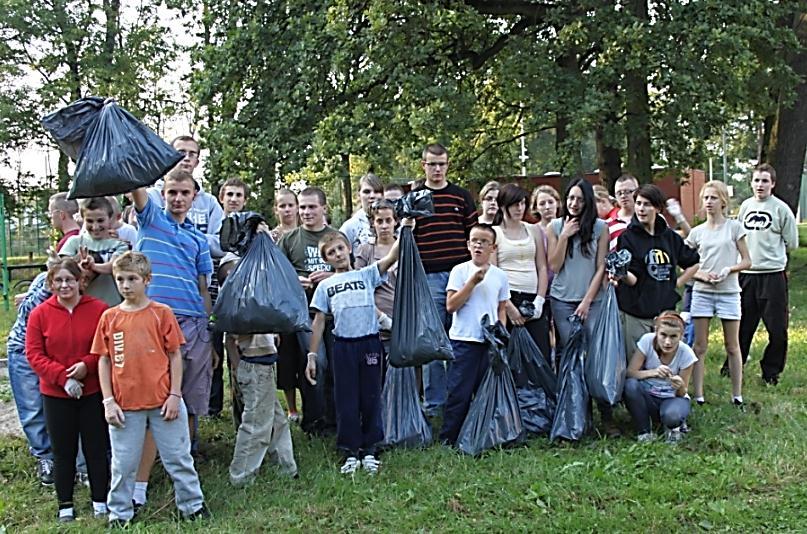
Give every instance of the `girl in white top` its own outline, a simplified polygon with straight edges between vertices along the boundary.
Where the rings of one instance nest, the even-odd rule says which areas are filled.
[[[499,191],[501,186],[498,181],[489,181],[481,188],[479,195],[479,201],[481,205],[478,218],[478,223],[492,225],[498,209],[497,200]]]
[[[729,203],[728,189],[721,181],[709,181],[702,187],[700,197],[707,217],[706,222],[693,229],[687,239],[687,244],[697,250],[701,260],[699,269],[693,277],[695,281],[692,298],[691,311],[695,326],[695,337],[694,350],[698,358],[693,374],[696,403],[701,404],[705,402],[703,393],[704,361],[708,346],[709,321],[715,316],[721,319],[732,384],[733,403],[742,407],[742,364],[739,343],[739,328],[741,313],[738,273],[752,266],[745,238],[746,233],[739,221],[728,219],[726,215]]]
[[[510,288],[510,299],[505,306],[509,322],[513,325],[526,325],[531,336],[546,358],[550,357],[549,326],[544,309],[546,305],[547,274],[543,232],[538,225],[527,224],[523,221],[529,192],[515,184],[505,184],[498,194],[497,203],[499,207],[497,214],[494,219],[497,248],[491,256],[491,263],[496,265],[506,273]],[[524,303],[532,302],[535,311],[527,317],[518,309]]]

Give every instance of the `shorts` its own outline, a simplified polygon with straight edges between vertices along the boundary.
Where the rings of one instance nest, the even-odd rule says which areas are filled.
[[[181,348],[183,368],[182,393],[189,415],[204,415],[208,414],[212,375],[211,335],[207,328],[208,322],[206,318],[196,317],[178,316],[177,319],[185,338],[186,342]]]
[[[301,362],[308,359],[303,357],[299,343],[296,334],[281,334],[278,348],[278,359],[276,371],[277,375],[277,388],[284,391],[296,389],[300,387],[301,373],[305,367]]]
[[[740,293],[716,293],[694,290],[692,294],[691,307],[691,316],[694,318],[708,318],[717,317],[723,320],[741,320],[741,300]]]

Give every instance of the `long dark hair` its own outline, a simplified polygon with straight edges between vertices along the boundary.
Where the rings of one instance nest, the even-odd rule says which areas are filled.
[[[562,206],[564,215],[569,216],[567,205],[567,199],[572,188],[579,187],[582,193],[584,204],[581,214],[578,218],[580,225],[580,230],[572,239],[567,248],[567,256],[572,257],[573,253],[573,249],[572,242],[576,239],[580,239],[580,246],[583,256],[589,257],[593,254],[590,245],[593,240],[594,226],[597,216],[596,204],[592,185],[588,181],[581,177],[576,177],[569,183],[564,192],[564,201]]]
[[[506,184],[499,190],[497,200],[498,209],[493,221],[493,226],[502,225],[504,214],[510,207],[519,203],[523,200],[528,199],[530,195],[528,191],[516,184]]]

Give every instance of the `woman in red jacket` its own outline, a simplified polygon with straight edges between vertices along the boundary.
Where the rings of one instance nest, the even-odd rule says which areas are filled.
[[[53,295],[32,311],[28,321],[26,337],[26,353],[31,366],[39,377],[47,428],[52,443],[54,458],[55,484],[59,509],[58,522],[72,521],[75,517],[72,500],[78,442],[80,436],[89,476],[94,514],[98,518],[106,515],[106,497],[108,489],[109,469],[107,460],[108,432],[103,410],[97,370],[97,356],[90,354],[90,348],[96,328],[102,313],[107,307],[105,303],[90,296],[82,296],[79,288],[82,272],[73,259],[62,259],[48,270],[47,280]]]

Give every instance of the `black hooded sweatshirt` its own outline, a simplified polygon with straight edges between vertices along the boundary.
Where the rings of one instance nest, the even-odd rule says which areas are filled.
[[[699,254],[693,249],[687,246],[684,241],[676,232],[669,228],[663,217],[656,215],[653,235],[649,234],[634,215],[627,229],[618,238],[617,249],[628,249],[633,257],[628,270],[636,276],[638,282],[632,287],[623,282],[617,287],[617,296],[620,310],[630,315],[645,319],[652,319],[665,310],[673,310],[680,298],[676,290],[677,275],[676,266],[686,269],[700,262]]]

